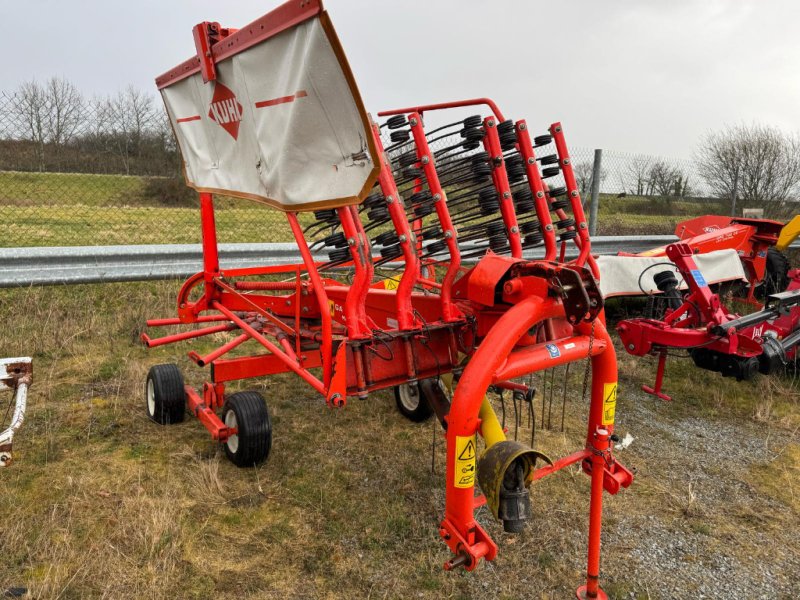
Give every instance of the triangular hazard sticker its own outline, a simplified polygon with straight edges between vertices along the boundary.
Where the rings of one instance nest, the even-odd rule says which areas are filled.
[[[475,459],[475,448],[474,443],[471,439],[464,448],[461,453],[458,457],[458,460],[467,461]]]

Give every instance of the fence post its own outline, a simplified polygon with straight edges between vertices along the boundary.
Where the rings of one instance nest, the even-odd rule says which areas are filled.
[[[595,236],[597,227],[600,182],[601,176],[601,169],[602,149],[595,149],[592,176],[590,208],[589,231],[590,236]]]

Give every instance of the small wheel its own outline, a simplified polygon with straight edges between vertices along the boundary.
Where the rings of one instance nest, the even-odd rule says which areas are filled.
[[[149,370],[146,381],[145,390],[146,410],[149,417],[154,421],[162,425],[178,423],[183,421],[185,413],[185,395],[183,378],[177,364],[161,364],[154,366]]]
[[[401,414],[413,422],[422,422],[428,419],[433,413],[433,409],[429,400],[422,391],[419,385],[415,384],[402,384],[394,387],[394,393],[397,406]]]
[[[788,275],[789,265],[789,261],[785,255],[773,247],[769,247],[767,253],[765,275],[763,284],[756,289],[756,297],[763,299],[773,294],[783,292],[788,285],[789,281]]]
[[[235,393],[227,397],[223,410],[223,420],[227,428],[238,430],[236,434],[229,436],[224,445],[225,452],[230,461],[240,467],[249,467],[260,463],[266,460],[270,452],[272,443],[272,424],[265,400],[258,392],[250,391],[244,391]]]

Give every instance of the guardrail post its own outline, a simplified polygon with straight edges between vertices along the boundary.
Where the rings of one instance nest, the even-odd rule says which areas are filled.
[[[602,149],[595,149],[592,176],[590,207],[589,232],[590,236],[596,236],[598,214],[599,196],[599,191],[601,175],[601,165]]]

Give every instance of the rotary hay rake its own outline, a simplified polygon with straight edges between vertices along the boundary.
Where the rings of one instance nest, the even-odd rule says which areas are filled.
[[[446,507],[438,532],[454,554],[444,568],[475,570],[481,559],[494,560],[498,547],[475,519],[475,510],[485,503],[508,531],[517,531],[531,515],[530,483],[576,463],[591,477],[587,581],[577,592],[578,598],[605,598],[598,581],[603,490],[614,494],[631,483],[632,475],[611,455],[617,383],[616,357],[604,321],[587,227],[561,124],[553,123],[547,132],[532,138],[525,120],[508,121],[493,102],[485,98],[379,112],[380,124],[367,115],[329,18],[318,1],[288,2],[238,31],[205,21],[193,29],[197,56],[157,78],[183,156],[187,184],[199,191],[204,270],[187,280],[179,292],[176,318],[148,320],[148,327],[201,324],[199,328],[160,337],[141,336],[148,348],[228,332],[233,337],[207,354],[188,353],[200,367],[210,366],[210,379],[199,390],[185,384],[176,364],[153,366],[146,382],[147,412],[162,425],[181,421],[187,405],[235,464],[248,467],[268,458],[273,433],[265,399],[255,392],[226,393],[227,382],[292,371],[323,396],[330,409],[341,409],[350,397],[364,399],[377,390],[393,388],[400,412],[418,422],[435,413],[446,432]],[[490,386],[532,398],[533,389],[517,381],[525,375],[577,361],[591,361],[592,385],[585,447],[555,461],[506,435],[486,395]],[[284,211],[304,263],[243,269],[219,268],[212,193],[257,200]],[[484,107],[488,112],[426,128],[423,116],[448,114],[466,107]],[[542,246],[544,260],[524,260],[523,249]],[[565,262],[566,244],[578,245],[578,259]],[[477,434],[482,436],[486,449],[479,455]],[[245,343],[259,351],[245,354]],[[483,493],[475,495],[476,476]],[[453,391],[450,399],[440,381]]]

